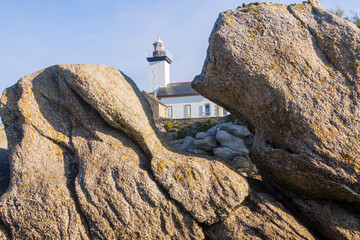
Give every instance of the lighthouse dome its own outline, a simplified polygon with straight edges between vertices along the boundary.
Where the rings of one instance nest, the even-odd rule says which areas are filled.
[[[165,51],[165,44],[160,38],[159,36],[157,40],[154,44],[153,42],[154,47],[154,51]]]

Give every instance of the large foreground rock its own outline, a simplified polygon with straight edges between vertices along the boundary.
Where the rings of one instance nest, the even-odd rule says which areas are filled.
[[[360,120],[359,102],[360,94],[360,30],[352,23],[327,12],[314,0],[300,4],[287,5],[267,3],[251,4],[221,13],[210,36],[208,54],[201,74],[194,79],[192,86],[201,94],[224,107],[235,115],[254,135],[254,142],[250,154],[264,178],[264,182],[275,191],[279,191],[291,198],[309,199],[309,201],[292,201],[298,206],[297,210],[321,237],[336,239],[360,239],[360,228],[354,221],[358,221],[360,205],[360,142],[359,138]],[[319,207],[325,201],[330,202],[324,207]],[[341,214],[348,216],[339,218]]]
[[[274,183],[280,187],[313,198],[324,198],[352,204],[360,209],[360,143],[359,138],[360,120],[359,104],[360,88],[360,30],[351,22],[337,17],[325,11],[314,0],[308,3],[287,5],[266,3],[252,4],[222,13],[216,23],[209,40],[210,44],[202,74],[193,81],[193,87],[207,98],[223,106],[236,115],[255,134],[252,154],[258,166],[269,183]]]
[[[1,99],[1,115],[9,141],[9,157],[11,168],[11,184],[6,193],[0,197],[0,238],[10,237],[17,239],[204,239],[203,231],[198,223],[212,224],[225,218],[240,205],[248,193],[248,185],[245,179],[228,168],[220,162],[171,152],[163,146],[152,126],[152,119],[148,103],[132,81],[115,68],[100,65],[86,64],[69,64],[50,67],[24,77],[14,86],[5,91]]]

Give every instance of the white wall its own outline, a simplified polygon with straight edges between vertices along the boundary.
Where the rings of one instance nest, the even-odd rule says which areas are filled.
[[[216,104],[214,103],[202,96],[186,96],[182,97],[174,97],[162,98],[160,101],[166,105],[172,107],[173,116],[171,116],[175,119],[184,118],[185,116],[185,105],[186,105],[190,104],[191,108],[191,118],[205,117],[204,112],[205,114],[205,104],[210,104],[210,116],[216,116],[215,112],[215,108]],[[222,108],[218,106],[220,109],[219,113],[221,114],[218,116],[224,116],[224,112]]]
[[[170,73],[169,64],[167,61],[163,60],[164,61],[160,61],[150,62],[150,75],[151,89],[153,92],[158,90],[161,87],[165,87],[170,81]]]

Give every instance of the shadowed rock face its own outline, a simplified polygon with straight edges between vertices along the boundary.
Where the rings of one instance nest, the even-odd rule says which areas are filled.
[[[135,239],[203,239],[204,235],[199,223],[212,224],[225,218],[241,203],[248,194],[248,185],[245,179],[217,161],[171,152],[163,146],[152,126],[152,119],[148,104],[133,82],[118,70],[112,67],[90,64],[67,64],[53,66],[24,77],[15,85],[4,92],[1,101],[1,115],[9,141],[9,155],[12,171],[10,188],[0,198],[0,237],[7,236],[16,239],[30,238],[39,239],[45,238],[58,239],[70,238],[75,239]]]
[[[0,197],[6,190],[9,184],[10,178],[10,168],[8,158],[8,154],[7,150],[3,149],[0,148]]]
[[[319,229],[323,229],[320,232],[324,239],[359,239],[360,223],[360,214],[351,207],[329,201],[316,200],[293,198],[293,204],[297,209],[303,216],[302,217],[307,219],[308,224],[315,226]]]
[[[221,13],[210,36],[208,54],[201,74],[195,78],[192,84],[193,88],[206,97],[221,105],[234,114],[254,133],[254,143],[251,150],[251,155],[267,184],[272,186],[291,197],[296,195],[312,199],[326,199],[340,203],[337,208],[341,208],[342,204],[350,204],[356,217],[352,216],[348,219],[359,219],[360,199],[360,143],[359,139],[360,119],[359,104],[360,88],[360,30],[352,23],[327,12],[314,0],[300,4],[287,5],[267,3],[249,4],[235,10],[231,10]],[[339,220],[327,225],[326,215],[330,211],[322,209],[323,213],[316,213],[317,201],[309,203],[298,201],[300,211],[305,211],[308,206],[315,208],[305,212],[304,216],[320,220],[312,221],[320,235],[329,237],[329,232],[336,232],[346,239],[360,238],[360,230],[352,222],[345,223]],[[346,214],[348,210],[335,210]]]

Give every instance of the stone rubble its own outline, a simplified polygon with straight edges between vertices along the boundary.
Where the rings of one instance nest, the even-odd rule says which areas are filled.
[[[234,122],[225,122],[219,121],[216,126],[212,127],[205,132],[200,132],[196,133],[196,139],[190,136],[188,136],[184,139],[173,140],[169,143],[174,147],[181,150],[185,150],[189,152],[201,154],[208,154],[213,155],[227,162],[231,166],[243,166],[237,162],[242,161],[247,165],[251,165],[252,173],[257,173],[256,167],[252,162],[249,156],[249,151],[247,147],[244,143],[243,138],[251,138],[250,133],[246,127]]]

